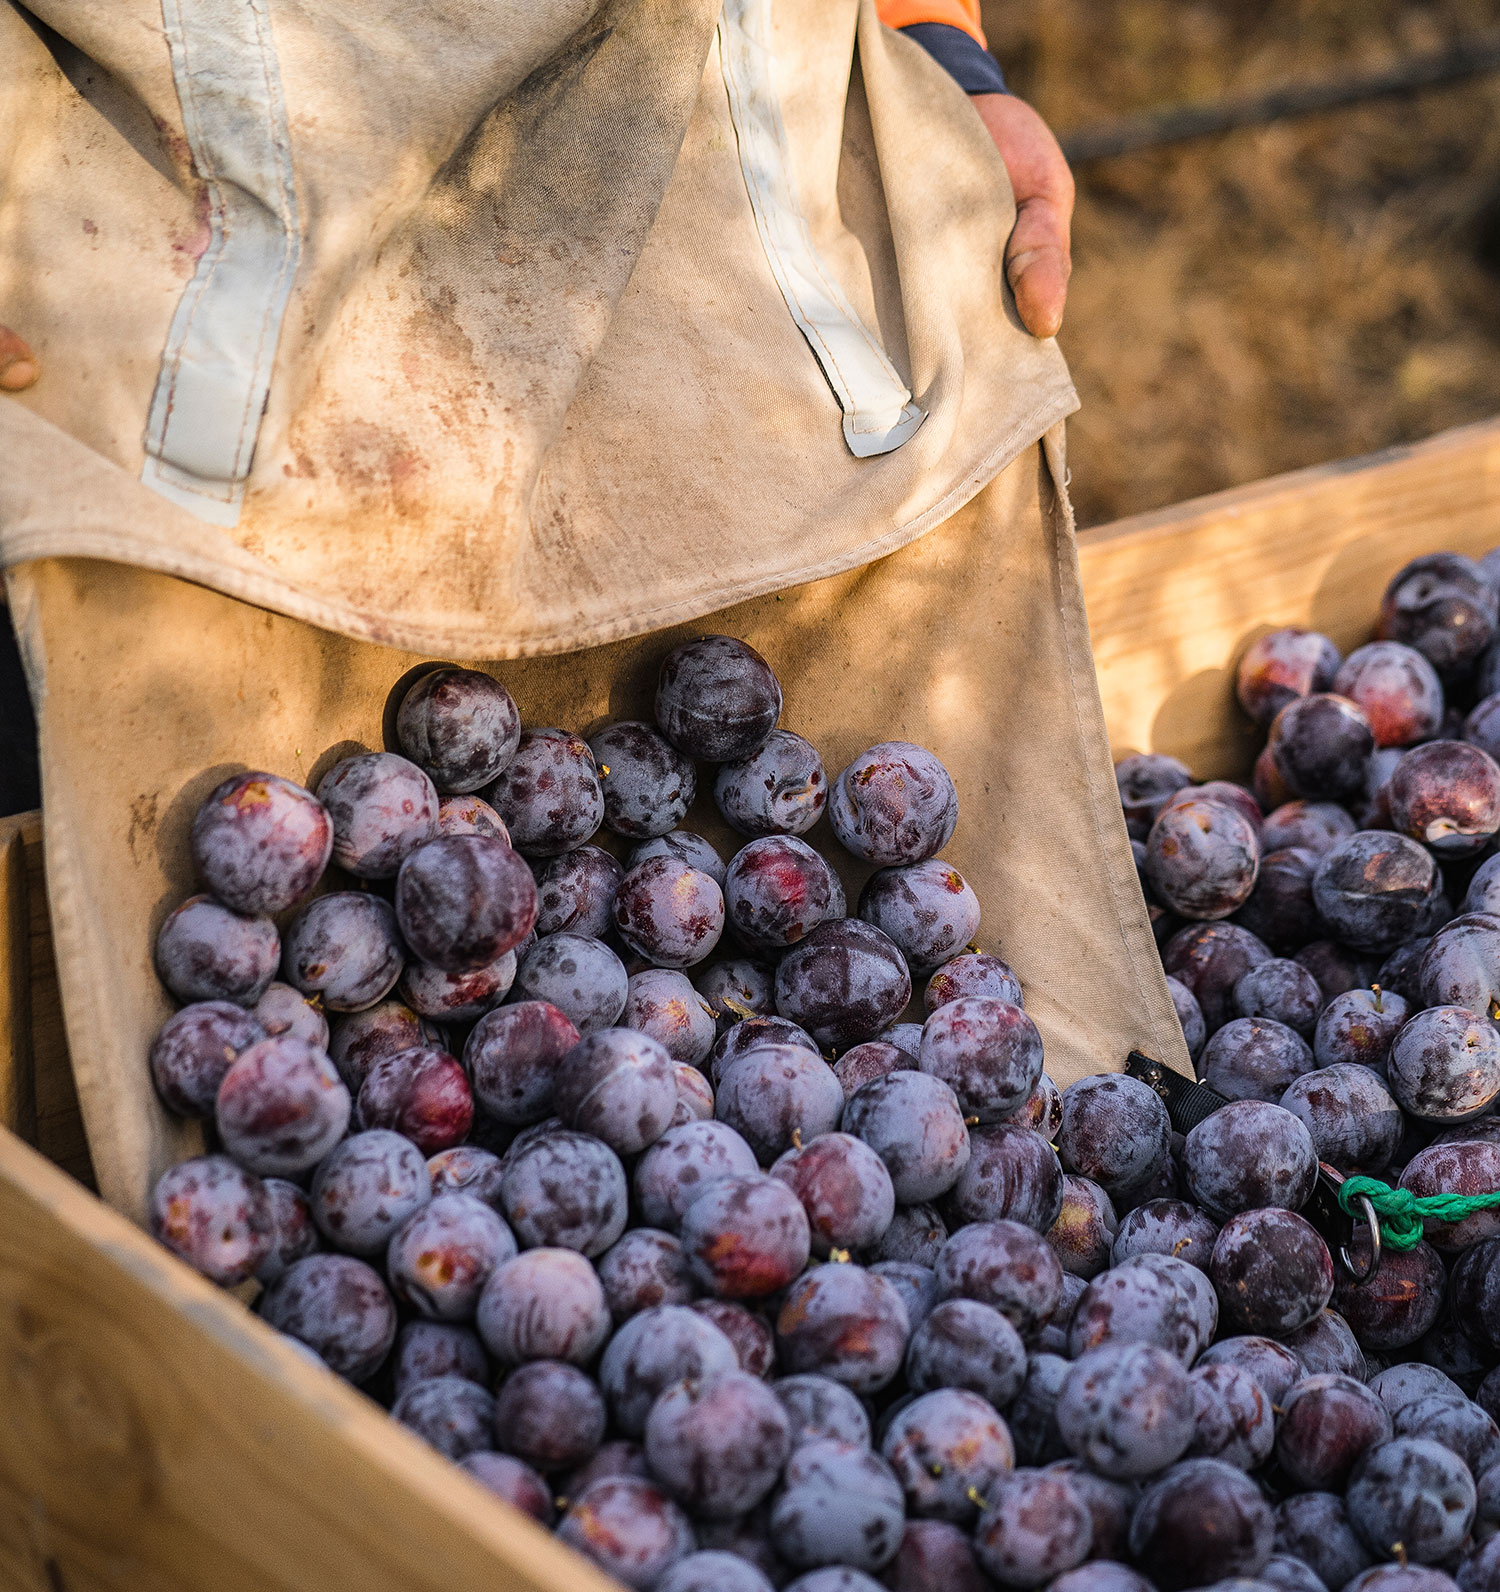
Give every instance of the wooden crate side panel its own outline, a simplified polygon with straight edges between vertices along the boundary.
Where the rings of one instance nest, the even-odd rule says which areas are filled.
[[[86,1186],[94,1188],[94,1178],[68,1054],[52,941],[44,874],[41,814],[34,812],[0,820],[0,967],[4,968],[4,988],[0,990],[0,1124],[32,1144]]]
[[[1081,564],[1101,691],[1115,755],[1135,750],[1166,751],[1183,759],[1200,778],[1245,775],[1258,741],[1233,699],[1234,668],[1254,636],[1286,624],[1324,630],[1345,652],[1369,639],[1383,586],[1404,562],[1423,553],[1447,548],[1477,556],[1500,543],[1500,419],[1451,431],[1411,447],[1287,475],[1085,532],[1080,537]]]
[[[504,1506],[344,1383],[308,1364],[233,1298],[214,1289],[12,1135],[0,1132],[0,1514],[0,1584],[25,1592],[319,1592],[607,1592],[615,1586],[532,1522]]]
[[[23,833],[24,819],[0,819],[0,1125],[33,1143],[35,1139],[36,1094],[33,1034],[32,955],[26,849]]]
[[[31,967],[31,1031],[35,1085],[35,1138],[30,1141],[47,1157],[91,1190],[96,1185],[69,1055],[52,936],[45,881],[41,814],[33,814],[23,832],[26,856]]]

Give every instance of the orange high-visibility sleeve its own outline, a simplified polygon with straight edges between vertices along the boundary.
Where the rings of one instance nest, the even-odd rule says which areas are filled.
[[[979,0],[877,0],[877,11],[882,22],[893,29],[924,23],[938,23],[957,27],[972,37],[983,47],[988,47],[981,25]]]

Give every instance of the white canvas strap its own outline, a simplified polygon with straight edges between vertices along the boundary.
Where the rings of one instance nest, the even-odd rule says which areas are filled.
[[[890,453],[911,437],[926,418],[904,381],[838,285],[814,245],[792,184],[787,143],[774,78],[774,60],[767,43],[770,0],[724,0],[718,31],[719,54],[747,192],[767,259],[790,313],[812,349],[843,410],[844,439],[856,458]]]
[[[206,186],[208,239],[171,324],[147,423],[142,481],[209,522],[230,527],[236,523],[267,397],[278,336],[300,255],[300,234],[287,117],[266,0],[162,0],[162,15],[194,169]]]

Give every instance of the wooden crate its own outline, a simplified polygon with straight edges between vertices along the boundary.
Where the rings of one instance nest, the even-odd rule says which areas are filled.
[[[1247,774],[1254,750],[1249,723],[1233,702],[1233,672],[1239,657],[1254,636],[1281,625],[1304,625],[1325,632],[1345,651],[1369,638],[1381,593],[1391,574],[1411,557],[1445,548],[1477,556],[1500,544],[1500,418],[1451,431],[1419,444],[1284,475],[1097,528],[1080,536],[1082,572],[1105,712],[1116,756],[1130,750],[1167,751],[1182,758],[1200,779]]]
[[[609,1584],[544,1532],[494,1500],[361,1396],[302,1360],[233,1298],[208,1285],[89,1193],[89,1163],[69,1070],[46,918],[37,815],[0,822],[0,1248],[0,1586],[24,1592],[398,1592],[603,1592]],[[1274,624],[1311,623],[1347,648],[1366,636],[1381,587],[1404,559],[1443,547],[1479,554],[1500,541],[1500,420],[1448,433],[1414,447],[1289,475],[1101,528],[1079,538],[1103,697],[1116,749],[1172,750],[1204,777],[1245,771],[1252,743],[1229,690],[1235,658],[1255,633]]]
[[[88,1191],[89,1164],[67,1058],[41,880],[39,818],[0,821],[0,1110],[0,1450],[0,1586],[13,1592],[385,1592],[601,1592],[615,1586],[533,1523],[501,1504],[341,1381],[310,1365],[231,1296],[206,1283]]]

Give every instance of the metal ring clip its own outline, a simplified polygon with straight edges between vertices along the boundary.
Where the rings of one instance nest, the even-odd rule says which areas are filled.
[[[1368,1196],[1360,1195],[1356,1201],[1362,1209],[1363,1219],[1370,1230],[1370,1256],[1368,1265],[1360,1269],[1350,1252],[1347,1242],[1341,1243],[1338,1251],[1340,1261],[1357,1286],[1367,1283],[1379,1269],[1382,1253],[1382,1242],[1378,1216]],[[1347,1179],[1325,1161],[1319,1161],[1319,1175],[1334,1192],[1337,1206],[1337,1191]],[[1352,1239],[1354,1218],[1348,1215],[1351,1226],[1350,1235]],[[1338,1204],[1339,1211],[1344,1214],[1342,1206]]]
[[[1370,1231],[1370,1256],[1368,1265],[1362,1270],[1357,1268],[1346,1244],[1340,1246],[1340,1260],[1358,1286],[1369,1281],[1379,1269],[1382,1251],[1382,1243],[1378,1217],[1368,1196],[1360,1195],[1357,1203],[1362,1207],[1364,1219]]]

